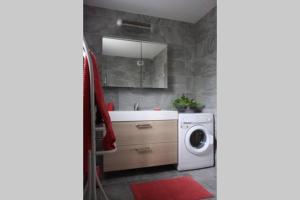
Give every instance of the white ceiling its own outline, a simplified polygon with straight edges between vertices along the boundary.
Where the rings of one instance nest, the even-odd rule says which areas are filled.
[[[108,38],[104,37],[103,40],[103,47],[102,51],[103,55],[116,56],[132,58],[140,58],[141,56],[141,46],[142,48],[142,57],[145,58],[152,59],[157,55],[164,49],[167,47],[166,44],[158,43],[146,42],[142,42],[142,46],[140,41],[127,40],[112,38]]]
[[[199,19],[209,12],[210,10],[216,6],[216,0],[84,0],[84,4],[94,6],[111,9],[124,11],[134,13],[157,17],[164,18],[181,21],[192,23],[196,23]]]

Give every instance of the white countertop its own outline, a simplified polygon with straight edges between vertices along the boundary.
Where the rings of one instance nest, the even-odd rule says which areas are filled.
[[[158,111],[150,110],[143,110],[141,111],[109,111],[110,119],[111,117],[112,122],[131,121],[137,121],[156,120],[174,120],[178,119],[178,113],[177,111],[163,110]]]

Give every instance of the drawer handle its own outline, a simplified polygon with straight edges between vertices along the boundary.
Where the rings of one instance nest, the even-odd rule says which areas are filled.
[[[150,124],[136,124],[136,127],[140,129],[152,128],[152,125]]]
[[[136,148],[135,150],[139,153],[147,153],[152,152],[152,149],[149,147],[145,147],[141,148]]]

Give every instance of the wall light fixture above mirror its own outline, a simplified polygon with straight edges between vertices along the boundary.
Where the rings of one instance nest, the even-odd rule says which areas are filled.
[[[167,88],[167,44],[145,41],[124,39],[120,38],[102,37],[102,75],[103,85],[106,87],[119,87],[142,88]]]

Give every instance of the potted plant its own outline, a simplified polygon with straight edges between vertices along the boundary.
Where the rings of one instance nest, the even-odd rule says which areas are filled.
[[[189,98],[184,95],[181,96],[181,97],[174,100],[173,105],[178,111],[179,112],[201,112],[204,107],[202,104],[194,100]]]

